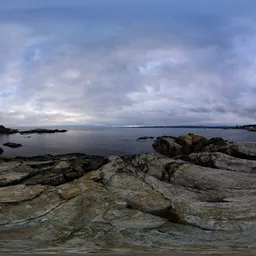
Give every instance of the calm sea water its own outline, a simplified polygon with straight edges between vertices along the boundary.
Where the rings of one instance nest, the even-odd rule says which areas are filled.
[[[0,147],[3,147],[4,153],[0,156],[31,156],[48,154],[57,155],[55,154],[76,153],[82,153],[109,156],[112,155],[120,155],[133,154],[143,152],[154,152],[153,147],[152,149],[153,140],[141,141],[136,141],[137,138],[141,136],[156,136],[171,135],[175,136],[184,135],[190,132],[202,135],[208,138],[215,137],[221,137],[228,140],[235,141],[256,141],[256,133],[242,130],[209,129],[171,128],[71,128],[67,133],[45,134],[40,134],[22,135],[18,134],[10,135],[0,135]],[[22,144],[24,147],[13,149],[3,146],[4,142],[13,142]]]

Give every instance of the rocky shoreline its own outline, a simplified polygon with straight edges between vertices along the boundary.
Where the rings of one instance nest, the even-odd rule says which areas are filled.
[[[68,131],[64,129],[58,130],[60,129],[44,129],[40,128],[29,130],[24,130],[20,131],[17,129],[15,129],[7,128],[2,125],[0,125],[0,134],[5,134],[7,135],[19,133],[19,134],[23,135],[37,133],[37,134],[52,133],[63,133]]]
[[[99,252],[103,250],[117,251],[167,251],[172,249],[187,250],[219,249],[255,250],[256,230],[256,142],[228,142],[220,138],[207,139],[194,133],[178,137],[163,136],[156,139],[153,146],[158,153],[116,157],[91,156],[82,154],[74,154],[55,156],[50,155],[33,157],[0,158],[0,247],[11,248],[19,239],[21,247],[28,243],[31,249],[47,246],[85,249],[87,251]]]

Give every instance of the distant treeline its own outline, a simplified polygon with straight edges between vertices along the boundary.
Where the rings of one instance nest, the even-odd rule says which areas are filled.
[[[256,131],[256,124],[251,124],[247,125],[239,125],[241,126],[238,125],[234,128],[236,129],[242,129],[250,131]]]

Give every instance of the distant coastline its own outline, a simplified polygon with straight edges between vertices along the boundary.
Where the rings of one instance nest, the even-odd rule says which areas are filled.
[[[180,128],[197,129],[233,129],[236,127],[232,126],[185,126],[182,125],[178,126],[136,126],[124,127],[127,128]]]
[[[238,126],[238,125],[233,129],[239,129],[246,130],[252,132],[256,132],[256,124],[252,124],[250,125],[246,125]]]

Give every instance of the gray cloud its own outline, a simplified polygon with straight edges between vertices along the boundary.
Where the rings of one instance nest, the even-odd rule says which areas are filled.
[[[68,14],[66,20],[56,15],[55,21],[51,20],[43,24],[37,19],[29,21],[22,16],[18,22],[4,20],[0,21],[0,37],[4,38],[0,43],[0,119],[2,123],[10,125],[57,124],[118,124],[122,125],[133,124],[163,124],[167,125],[188,124],[234,124],[255,122],[255,114],[256,78],[255,74],[256,34],[254,27],[255,20],[230,17],[217,29],[217,24],[211,24],[206,20],[212,30],[208,32],[195,21],[196,24],[191,24],[192,30],[182,29],[183,25],[177,23],[177,27],[167,28],[164,20],[153,25],[149,17],[144,17],[143,22],[137,21],[122,25],[122,18],[118,17],[114,20],[84,20]],[[144,22],[149,19],[149,25]]]

